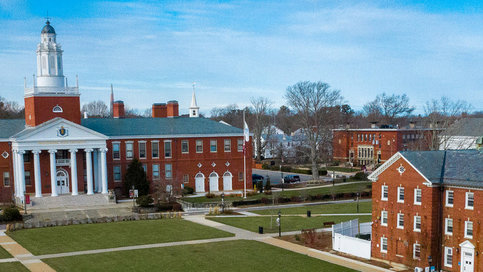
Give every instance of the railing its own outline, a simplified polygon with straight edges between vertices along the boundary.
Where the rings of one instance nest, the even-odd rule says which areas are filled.
[[[78,87],[65,87],[61,88],[57,87],[35,87],[31,88],[25,88],[25,95],[40,94],[44,93],[47,94],[79,94],[79,90]]]
[[[70,159],[56,159],[56,165],[59,166],[69,166],[70,164]]]

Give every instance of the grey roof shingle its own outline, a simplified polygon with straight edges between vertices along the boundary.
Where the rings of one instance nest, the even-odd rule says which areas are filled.
[[[400,153],[429,180],[434,183],[442,183],[445,185],[452,185],[472,187],[483,187],[483,151],[473,150],[440,150],[436,151],[401,151]]]
[[[238,128],[223,124],[210,119],[202,118],[176,117],[171,118],[123,118],[119,119],[103,118],[82,119],[81,124],[88,128],[108,136],[122,136],[173,135],[189,135],[212,134],[243,134],[243,130]]]
[[[25,120],[23,119],[0,119],[0,139],[7,139],[17,133],[25,129]]]
[[[466,118],[459,120],[456,122],[445,131],[441,134],[443,135],[456,136],[469,136],[478,137],[483,136],[483,118]]]

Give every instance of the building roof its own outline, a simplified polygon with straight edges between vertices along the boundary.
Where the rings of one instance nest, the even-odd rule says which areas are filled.
[[[25,119],[0,119],[0,139],[7,139],[13,135],[25,129]]]
[[[443,131],[442,135],[458,136],[463,136],[478,137],[483,136],[483,118],[465,118],[457,121],[444,132]]]
[[[406,159],[429,180],[433,183],[442,183],[445,185],[449,185],[471,187],[483,187],[483,176],[481,175],[483,172],[483,152],[478,150],[440,150],[436,151],[401,151],[400,154]]]
[[[118,119],[106,118],[100,118],[82,119],[81,124],[86,127],[110,137],[123,136],[128,136],[181,135],[194,135],[235,134],[243,135],[243,130],[232,126],[227,125],[205,118],[172,117],[174,118],[122,118]]]
[[[55,34],[55,29],[51,26],[49,21],[47,19],[46,24],[43,28],[41,32],[42,34],[47,33],[51,34]]]

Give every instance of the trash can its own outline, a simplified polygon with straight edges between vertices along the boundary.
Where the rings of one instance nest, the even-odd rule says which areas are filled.
[[[263,227],[261,226],[259,226],[259,232],[258,230],[259,234],[263,234]]]
[[[307,212],[307,217],[311,217],[311,212],[309,209]]]

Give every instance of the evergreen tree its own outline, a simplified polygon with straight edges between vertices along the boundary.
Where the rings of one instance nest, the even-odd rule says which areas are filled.
[[[134,158],[128,167],[124,179],[124,184],[126,191],[131,190],[133,185],[136,190],[138,190],[139,196],[147,195],[149,192],[150,183],[147,177],[141,162],[136,158]]]

